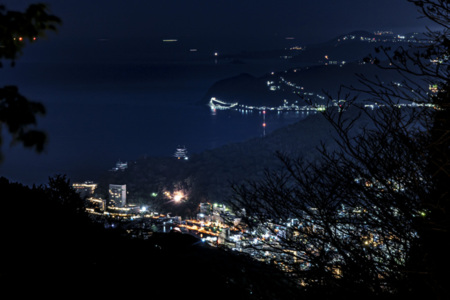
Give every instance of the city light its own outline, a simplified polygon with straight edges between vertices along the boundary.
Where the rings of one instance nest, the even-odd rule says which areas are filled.
[[[181,190],[177,190],[172,193],[168,191],[165,191],[164,193],[165,197],[172,201],[176,203],[179,203],[187,200],[188,196],[185,192]]]
[[[173,200],[178,203],[179,202],[184,198],[184,196],[183,192],[179,191],[175,192],[173,196]]]

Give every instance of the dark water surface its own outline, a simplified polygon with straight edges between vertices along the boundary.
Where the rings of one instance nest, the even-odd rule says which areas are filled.
[[[48,133],[49,141],[45,153],[39,154],[17,147],[9,147],[8,137],[1,147],[6,159],[0,167],[0,175],[27,184],[46,183],[48,176],[58,173],[66,174],[74,180],[92,180],[105,170],[112,168],[118,160],[131,161],[143,155],[152,156],[172,156],[177,145],[185,145],[190,153],[196,153],[229,143],[243,141],[263,134],[261,114],[257,112],[219,111],[214,114],[208,107],[196,104],[215,81],[245,72],[257,76],[286,67],[278,62],[252,62],[240,65],[216,62],[212,59],[193,62],[172,62],[82,63],[18,63],[15,68],[6,67],[0,70],[0,84],[17,84],[22,94],[30,99],[42,102],[46,106],[47,114],[37,122]],[[294,113],[280,114],[271,112],[266,115],[266,133],[301,119],[303,115]]]

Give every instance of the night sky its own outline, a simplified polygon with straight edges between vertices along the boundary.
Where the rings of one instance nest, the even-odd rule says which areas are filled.
[[[312,1],[290,0],[273,1],[265,0],[217,0],[211,1],[195,0],[148,1],[136,0],[47,0],[52,12],[64,21],[57,38],[80,38],[113,39],[123,38],[146,39],[176,38],[181,40],[189,38],[211,43],[224,43],[244,44],[250,41],[256,44],[287,37],[294,37],[301,43],[321,41],[354,30],[389,30],[406,33],[423,27],[424,21],[418,19],[416,8],[405,0],[316,0]],[[10,9],[23,9],[34,0],[9,0],[2,2]]]

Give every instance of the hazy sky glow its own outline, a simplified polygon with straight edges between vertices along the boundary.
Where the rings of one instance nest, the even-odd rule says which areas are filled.
[[[64,37],[115,38],[129,37],[138,38],[162,38],[166,37],[181,38],[199,38],[239,40],[248,39],[270,39],[277,37],[294,36],[300,41],[321,40],[349,31],[362,29],[372,31],[378,29],[400,31],[423,27],[424,21],[418,19],[416,8],[405,0],[316,0],[312,1],[290,0],[273,1],[265,0],[216,0],[212,1],[196,0],[149,1],[135,0],[97,0],[93,1],[83,0],[47,0],[53,13],[61,17],[64,22],[59,34]],[[22,9],[35,0],[10,0],[2,1],[9,9]]]

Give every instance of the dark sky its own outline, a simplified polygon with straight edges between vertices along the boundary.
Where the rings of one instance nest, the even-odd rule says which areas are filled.
[[[424,21],[418,19],[416,8],[405,0],[269,0],[162,0],[158,1],[150,0],[47,0],[53,13],[61,17],[64,23],[58,36],[78,38],[82,37],[93,38],[106,38],[110,39],[128,37],[140,39],[178,38],[196,38],[213,41],[220,40],[229,42],[269,40],[276,38],[294,37],[301,43],[312,41],[320,41],[354,30],[392,30],[401,33],[423,27]],[[36,0],[8,0],[2,2],[10,9],[22,9]]]

